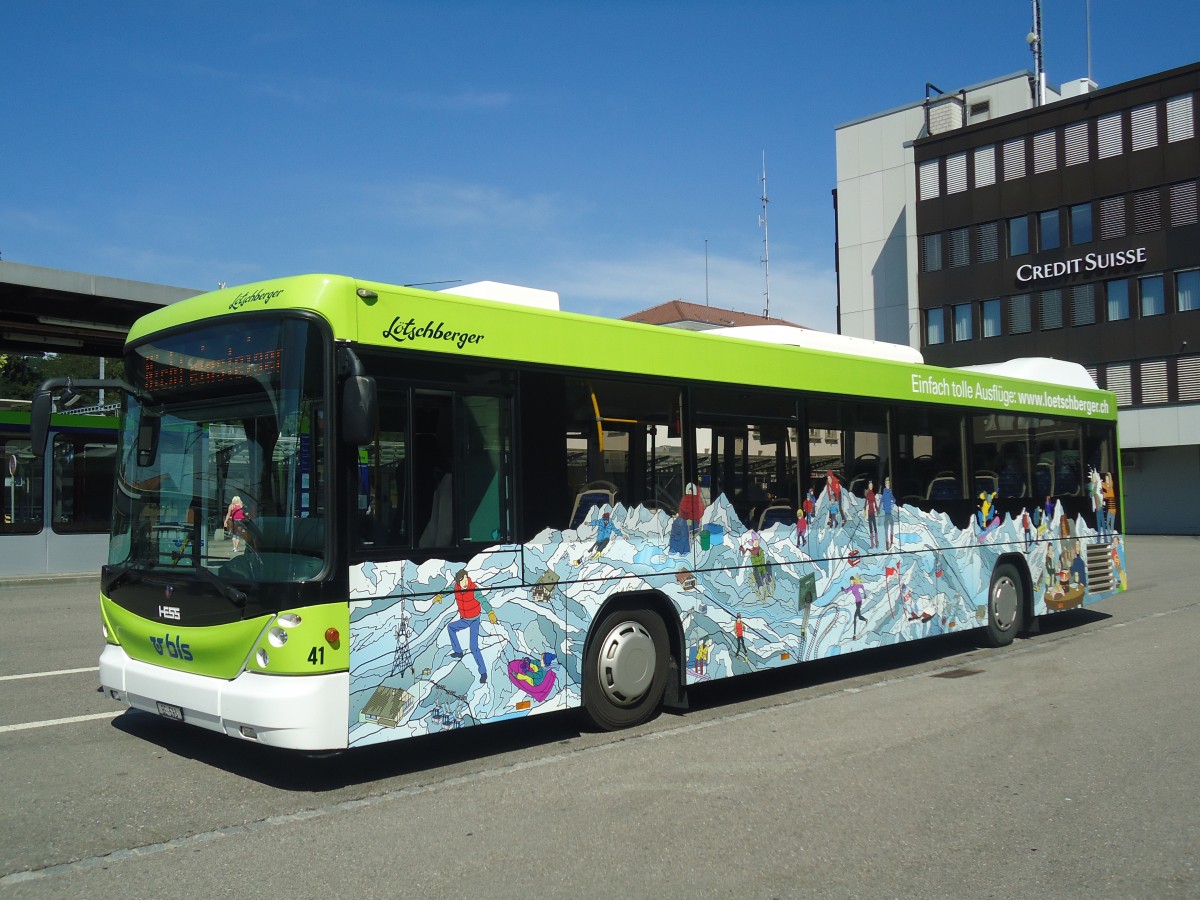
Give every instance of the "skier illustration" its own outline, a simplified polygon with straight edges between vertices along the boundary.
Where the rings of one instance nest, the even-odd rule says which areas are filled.
[[[744,637],[745,630],[741,615],[737,614],[734,624],[734,631],[737,641],[737,646],[736,655],[746,657],[747,653]]]
[[[605,511],[599,520],[588,523],[597,527],[597,535],[594,543],[585,554],[590,553],[593,560],[598,559],[614,535],[620,535],[621,531],[611,522],[611,512]]]
[[[856,575],[851,577],[849,586],[842,589],[842,593],[849,592],[854,596],[855,611],[853,620],[854,630],[852,638],[857,639],[857,623],[860,621],[867,623],[867,619],[862,613],[862,605],[864,598],[864,588],[860,577]]]

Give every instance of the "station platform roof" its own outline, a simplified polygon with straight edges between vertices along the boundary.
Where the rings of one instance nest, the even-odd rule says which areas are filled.
[[[155,308],[202,293],[196,290],[0,261],[0,351],[27,353],[53,352],[114,357],[121,356],[127,332],[136,319]]]

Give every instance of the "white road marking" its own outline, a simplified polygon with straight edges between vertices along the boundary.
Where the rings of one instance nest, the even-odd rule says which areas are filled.
[[[98,666],[89,667],[22,674],[0,676],[0,681],[5,681],[54,676],[59,675],[74,674],[98,671]]]
[[[84,715],[34,722],[20,723],[0,726],[0,733],[19,731],[64,724],[69,724],[102,719],[110,719],[122,714],[126,710],[122,709],[116,711]]]

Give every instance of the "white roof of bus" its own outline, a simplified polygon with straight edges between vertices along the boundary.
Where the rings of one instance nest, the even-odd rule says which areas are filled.
[[[748,325],[711,329],[705,333],[741,338],[767,343],[787,345],[895,361],[920,364],[924,361],[920,351],[907,345],[896,344],[782,325]]]
[[[481,281],[442,290],[438,292],[471,298],[511,303],[550,310],[560,310],[559,294],[557,292],[490,281]]]
[[[971,371],[1095,390],[1098,386],[1084,367],[1077,363],[1046,357],[1025,357],[994,363],[957,367],[962,370]]]

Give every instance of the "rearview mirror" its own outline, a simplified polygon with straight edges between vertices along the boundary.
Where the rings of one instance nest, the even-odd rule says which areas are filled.
[[[342,408],[341,435],[344,442],[353,446],[360,446],[371,443],[375,437],[378,419],[378,410],[376,384],[374,378],[362,375],[351,375],[344,381],[342,396]]]
[[[31,405],[30,420],[30,428],[31,450],[35,457],[40,458],[44,456],[48,435],[52,404],[52,391],[44,385],[34,393]]]

